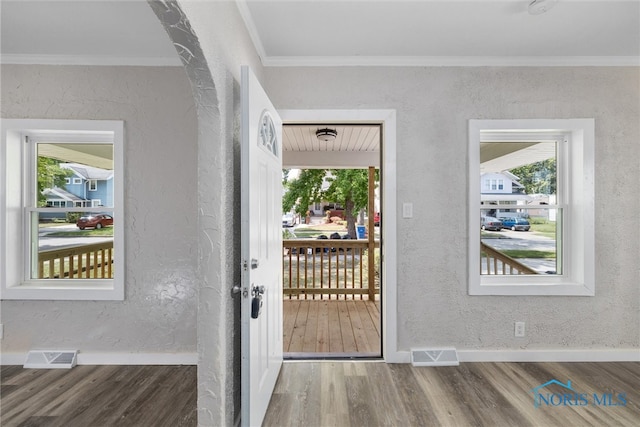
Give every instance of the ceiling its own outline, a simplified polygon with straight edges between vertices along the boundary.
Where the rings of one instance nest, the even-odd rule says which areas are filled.
[[[542,15],[532,15],[527,12],[529,0],[339,0],[197,0],[202,1],[235,1],[264,66],[313,66],[378,65],[382,66],[585,65],[640,65],[640,0],[558,0],[555,6]],[[163,28],[145,0],[23,1],[1,0],[1,59],[2,63],[181,66],[174,48]],[[369,164],[379,164],[379,126],[332,126],[339,131],[335,143],[320,145],[315,137],[316,129],[330,124],[285,127],[283,146],[285,163],[293,167],[309,163],[308,153],[313,151],[317,168],[329,163],[335,166],[337,151],[342,162],[352,164],[356,157]]]
[[[170,65],[177,66],[182,65],[167,34],[145,0],[112,0],[108,1],[86,0],[81,1],[35,0],[0,0],[1,51],[3,63],[111,65]]]
[[[558,0],[556,6],[540,16],[527,13],[528,0],[339,0],[226,0],[236,2],[264,66],[351,65],[640,65],[640,0]],[[78,63],[96,65],[180,65],[172,44],[145,0],[23,1],[1,0],[1,49],[3,63]],[[225,0],[197,0],[216,2]]]
[[[560,0],[546,13],[534,16],[528,13],[529,0],[368,1],[276,1],[240,0],[240,9],[264,64],[277,66],[300,65],[532,65],[637,64],[640,53],[640,3],[635,0],[614,1],[576,0]]]

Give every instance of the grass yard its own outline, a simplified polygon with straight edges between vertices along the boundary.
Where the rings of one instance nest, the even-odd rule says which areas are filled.
[[[63,231],[48,233],[46,237],[113,237],[113,227],[109,226],[99,229],[91,229],[68,231]]]
[[[531,228],[531,232],[540,235],[554,239],[556,238],[557,223],[549,221],[545,219],[535,218],[530,219]]]
[[[507,249],[499,251],[512,258],[527,258],[550,259],[556,259],[556,251],[527,250],[512,250]]]
[[[296,238],[315,238],[318,236],[323,234],[329,237],[332,233],[337,232],[344,235],[347,231],[345,226],[340,224],[318,224],[310,227],[297,227],[294,231]]]

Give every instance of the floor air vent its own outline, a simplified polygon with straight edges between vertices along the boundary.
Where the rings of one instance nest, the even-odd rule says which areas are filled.
[[[24,368],[47,369],[70,369],[77,365],[77,350],[71,350],[69,351],[30,351],[27,356],[24,366]]]
[[[432,349],[411,349],[411,362],[413,366],[458,366],[459,362],[455,348],[436,348]]]

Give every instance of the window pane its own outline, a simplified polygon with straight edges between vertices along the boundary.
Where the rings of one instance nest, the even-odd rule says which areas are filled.
[[[556,165],[557,161],[557,142],[481,142],[481,207],[480,211],[481,233],[481,251],[480,269],[482,275],[562,274],[561,210],[549,207],[558,204]]]
[[[30,279],[69,279],[73,278],[94,279],[112,279],[114,275],[113,226],[113,213],[109,211],[102,213],[83,214],[76,212],[31,212],[31,243],[32,259],[30,271]]]
[[[484,215],[486,211],[481,212],[480,265],[481,275],[553,274],[562,274],[561,256],[562,250],[561,240],[562,232],[562,209],[533,208],[531,209],[519,209],[506,216],[498,218]]]
[[[100,200],[99,206],[114,208],[114,201],[113,144],[49,143],[37,143],[37,206],[84,206],[88,207],[96,205],[91,200]]]

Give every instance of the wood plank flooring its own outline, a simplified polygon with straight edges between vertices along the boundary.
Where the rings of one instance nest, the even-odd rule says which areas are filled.
[[[547,426],[640,426],[640,363],[464,363],[457,367],[414,367],[408,364],[388,364],[377,362],[322,361],[318,362],[285,362],[262,427],[313,426],[367,427],[382,426],[488,426],[492,427]],[[552,379],[566,383],[569,379],[576,394],[584,394],[586,402],[569,397],[560,405],[565,390],[557,385],[552,385],[545,389],[556,396],[551,401],[559,405],[543,405],[535,407],[532,389]],[[612,401],[602,400],[602,395],[612,393]],[[597,405],[593,397],[594,392],[602,401]],[[625,393],[623,406],[618,393]]]
[[[315,353],[316,356],[331,355],[344,355],[379,356],[381,352],[379,301],[357,300],[284,300],[284,322],[283,351],[293,357]]]
[[[20,366],[2,366],[0,392],[0,423],[3,427],[16,426],[78,427],[137,426],[197,426],[197,383],[195,366],[97,366],[83,365],[69,369],[24,369]]]
[[[640,422],[640,363],[464,363],[457,367],[414,367],[410,365],[360,361],[284,362],[263,426],[296,427],[456,426],[518,427],[523,426],[638,426]],[[78,366],[70,370],[40,370],[24,369],[20,366],[1,366],[0,425],[8,427],[47,426],[88,427],[134,426],[139,427],[196,426],[196,366]],[[565,383],[569,380],[576,393],[585,394],[589,405],[535,406],[532,389],[551,379]],[[607,406],[594,404],[593,393],[601,396],[609,392],[614,397]],[[548,390],[559,395],[565,392],[553,384]],[[619,393],[625,393],[625,405],[621,405]]]

